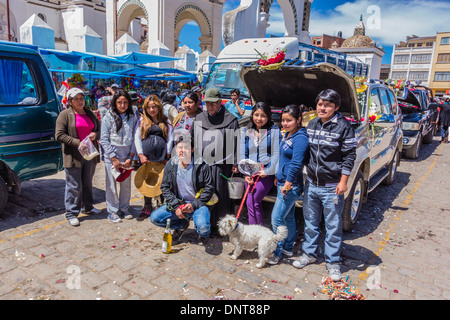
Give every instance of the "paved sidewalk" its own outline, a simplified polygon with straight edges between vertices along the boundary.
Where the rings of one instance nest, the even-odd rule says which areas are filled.
[[[174,252],[168,255],[161,253],[162,230],[148,221],[126,220],[117,225],[107,220],[105,211],[97,216],[82,215],[80,227],[72,227],[64,220],[64,171],[48,178],[24,182],[21,197],[11,195],[5,213],[0,219],[0,299],[50,299],[55,300],[78,299],[102,300],[153,299],[199,300],[222,299],[273,300],[325,300],[329,297],[317,290],[326,274],[325,264],[322,260],[299,271],[290,264],[298,256],[303,234],[299,234],[294,257],[284,260],[278,265],[257,269],[257,252],[244,252],[238,260],[231,260],[229,256],[233,248],[226,238],[211,238],[205,247],[196,244],[192,222],[185,236],[185,242],[174,247]],[[381,186],[371,193],[355,229],[344,236],[342,272],[369,299],[450,299],[450,276],[449,191],[450,145],[440,145],[436,140],[430,145],[424,145],[422,155],[417,161],[403,160],[399,169],[397,180],[391,187]],[[94,179],[96,207],[104,209],[104,166],[98,165]],[[136,218],[143,203],[141,195],[132,187],[132,206]],[[270,223],[270,209],[266,214],[266,223]],[[298,223],[299,232],[304,226]],[[299,209],[298,221],[302,219]]]

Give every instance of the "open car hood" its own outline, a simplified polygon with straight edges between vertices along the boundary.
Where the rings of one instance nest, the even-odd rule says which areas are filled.
[[[397,97],[399,102],[405,102],[412,105],[417,107],[416,110],[421,108],[421,105],[419,101],[415,95],[407,88],[404,88],[404,90],[403,95]]]
[[[322,90],[329,89],[333,89],[337,91],[341,97],[342,102],[339,111],[347,116],[352,116],[356,119],[360,119],[361,117],[354,80],[350,75],[335,65],[327,63],[306,63],[296,62],[296,65],[292,65],[288,62],[279,69],[275,70],[260,71],[257,67],[251,64],[245,64],[241,70],[240,77],[251,96],[253,104],[257,102],[264,102],[274,109],[279,109],[291,104],[304,104],[309,108],[316,109],[315,99]]]

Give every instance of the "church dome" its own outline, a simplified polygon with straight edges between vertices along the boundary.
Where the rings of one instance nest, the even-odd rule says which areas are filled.
[[[365,27],[363,23],[363,17],[361,14],[360,20],[356,27],[354,31],[354,35],[353,36],[346,39],[341,46],[341,48],[368,48],[376,47],[376,44],[374,40],[368,36],[365,35]]]

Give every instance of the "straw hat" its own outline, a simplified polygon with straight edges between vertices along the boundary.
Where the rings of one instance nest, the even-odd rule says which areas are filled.
[[[138,169],[135,176],[135,186],[138,191],[143,195],[147,197],[155,197],[162,194],[160,189],[163,177],[164,169],[165,166],[163,164],[155,162],[147,162]]]

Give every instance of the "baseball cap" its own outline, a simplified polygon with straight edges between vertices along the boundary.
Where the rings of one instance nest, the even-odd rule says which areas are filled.
[[[206,90],[204,99],[203,100],[203,101],[208,102],[216,102],[220,100],[221,99],[221,95],[219,90],[218,89],[213,87],[207,90]]]
[[[72,89],[68,90],[67,94],[67,98],[70,99],[74,98],[76,95],[80,94],[80,93],[84,95],[84,93],[81,89],[77,88],[70,88]]]

